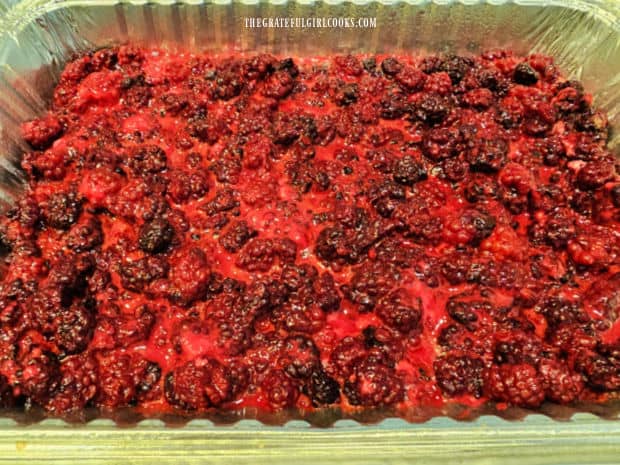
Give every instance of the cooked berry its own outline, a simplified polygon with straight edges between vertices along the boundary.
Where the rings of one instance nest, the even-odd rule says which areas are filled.
[[[496,224],[496,219],[487,213],[476,209],[467,209],[455,220],[450,222],[446,227],[444,231],[444,236],[447,241],[464,244],[468,243],[474,245],[479,245],[481,241],[490,236],[495,228]]]
[[[620,184],[616,184],[611,190],[611,196],[613,204],[617,207],[620,208]]]
[[[239,202],[236,198],[238,193],[230,189],[223,189],[217,191],[214,198],[201,207],[209,216],[213,216],[217,214],[231,210],[239,206]]]
[[[203,410],[212,406],[218,406],[230,398],[232,386],[223,366],[215,360],[204,358],[200,358],[177,368],[165,377],[165,398],[172,406],[187,410]]]
[[[471,67],[472,63],[472,60],[468,58],[454,55],[451,55],[444,58],[439,66],[439,70],[442,71],[447,72],[453,84],[458,84],[465,76]]]
[[[498,186],[496,181],[484,175],[477,175],[469,179],[471,180],[464,186],[464,195],[468,202],[475,203],[482,200],[495,198],[497,196]]]
[[[261,385],[261,389],[270,407],[275,410],[282,409],[293,406],[299,394],[299,391],[296,382],[279,370],[270,371]]]
[[[442,161],[440,166],[441,172],[441,177],[449,181],[454,182],[462,181],[468,174],[469,169],[469,165],[465,161],[455,158],[450,158]]]
[[[472,171],[488,173],[496,172],[500,170],[506,162],[506,157],[508,149],[508,146],[505,140],[501,139],[496,139],[494,140],[484,140],[478,145],[473,148],[468,152],[467,157],[469,163]]]
[[[337,105],[344,106],[350,105],[358,100],[358,95],[359,93],[357,84],[343,84],[336,89],[333,98],[334,101]]]
[[[355,368],[353,375],[350,379],[345,382],[343,391],[348,400],[351,405],[372,407],[381,406],[388,406],[402,400],[403,394],[403,389],[402,382],[392,368],[386,366],[380,363],[370,360],[359,363]]]
[[[410,295],[405,289],[399,288],[380,300],[377,305],[375,311],[378,316],[389,326],[401,332],[406,333],[418,328],[423,313],[422,302],[420,298]]]
[[[110,323],[115,341],[116,347],[128,347],[136,343],[147,341],[149,337],[154,324],[157,319],[148,306],[144,305],[139,307],[131,314],[120,317],[115,317]]]
[[[20,362],[20,369],[17,373],[18,380],[18,384],[23,395],[31,399],[38,404],[44,406],[54,394],[58,388],[61,375],[58,359],[55,355],[49,352],[44,352],[36,346],[32,351],[25,355]]]
[[[266,239],[254,238],[248,242],[240,253],[237,263],[239,267],[252,271],[269,271],[277,258],[282,264],[294,262],[296,254],[296,244],[291,240],[287,238],[283,239]]]
[[[409,92],[413,92],[421,90],[426,80],[426,76],[421,70],[411,67],[407,66],[402,69],[395,75],[395,79],[403,89]]]
[[[179,170],[172,170],[169,175],[170,182],[167,188],[168,194],[178,203],[185,203],[193,199],[199,199],[205,196],[209,189],[208,175],[204,172],[200,171],[189,173]]]
[[[48,200],[44,209],[44,216],[47,224],[53,228],[66,230],[70,228],[78,219],[82,210],[81,202],[74,192],[65,193],[61,192],[51,196]]]
[[[543,301],[540,305],[540,312],[544,315],[548,325],[552,327],[556,327],[568,323],[583,323],[588,321],[589,317],[583,310],[578,303],[568,301],[556,298],[550,298]]]
[[[103,241],[103,234],[100,220],[93,216],[89,216],[84,218],[72,227],[68,234],[67,241],[67,246],[72,249],[77,253],[89,251],[101,245]]]
[[[84,301],[75,303],[69,307],[60,311],[58,328],[54,340],[64,353],[71,354],[81,352],[86,349],[92,337],[95,322],[94,307],[95,303],[90,298]]]
[[[138,175],[145,175],[149,173],[156,173],[164,170],[167,166],[167,157],[165,152],[160,147],[153,145],[146,145],[139,148],[132,156],[127,159],[127,163],[134,172]]]
[[[484,365],[483,361],[478,358],[472,358],[465,356],[460,356],[450,355],[437,359],[434,364],[435,374],[439,386],[442,391],[449,396],[454,396],[466,394],[470,394],[478,398],[482,396],[484,383],[483,374]]]
[[[495,343],[494,350],[494,361],[498,364],[516,364],[525,363],[535,365],[540,361],[543,356],[548,355],[543,344],[538,339],[532,338],[522,335],[517,334],[509,340],[500,340]]]
[[[584,307],[595,311],[597,314],[611,322],[615,322],[620,314],[620,273],[616,273],[611,275],[604,275],[590,286],[584,296]],[[576,315],[580,318],[573,318],[577,321],[584,322],[588,321],[587,315],[582,311]]]
[[[137,387],[137,392],[138,400],[151,400],[154,398],[159,398],[161,394],[159,391],[159,383],[161,376],[161,368],[156,362],[147,362],[143,371],[141,380]]]
[[[577,371],[583,374],[588,385],[595,391],[614,391],[620,389],[620,359],[617,357],[609,357],[596,353],[585,351],[578,354],[575,364]]]
[[[356,363],[366,356],[366,348],[363,342],[359,339],[348,336],[337,343],[332,351],[331,350],[330,360],[334,370],[343,378],[347,378],[351,373]]]
[[[416,101],[414,115],[420,120],[431,125],[443,122],[449,114],[450,110],[450,107],[446,99],[432,93],[425,93]]]
[[[15,401],[12,388],[8,382],[8,380],[2,375],[0,375],[0,408],[5,408],[13,406]]]
[[[76,411],[84,408],[93,400],[97,393],[98,368],[96,359],[90,354],[85,355],[78,355],[67,358],[62,361],[60,368],[62,374],[59,384],[58,389],[49,403],[48,407],[52,412],[61,413],[68,411]]]
[[[341,254],[346,253],[344,233],[343,229],[338,227],[329,227],[322,230],[319,234],[317,241],[315,252],[317,256],[326,261],[331,261],[337,258]]]
[[[322,310],[326,312],[332,312],[338,310],[342,299],[341,298],[336,288],[336,284],[332,275],[325,271],[315,282],[314,285],[315,301]]]
[[[381,64],[381,68],[384,73],[389,76],[394,75],[401,71],[402,65],[398,60],[392,57],[390,57],[383,60]]]
[[[399,89],[393,89],[382,97],[380,103],[380,117],[387,120],[393,120],[398,119],[405,115],[409,111],[410,107],[408,103],[406,95]]]
[[[299,335],[297,336],[290,336],[284,341],[283,348],[283,354],[280,360],[283,370],[290,376],[297,378],[306,378],[312,374],[319,364],[319,352],[316,346],[312,340],[304,336]]]
[[[98,358],[98,385],[99,389],[94,404],[107,408],[115,408],[134,405],[144,399],[145,394],[144,383],[151,375],[153,363],[146,360],[137,355],[130,355],[121,351],[112,351],[100,354]]]
[[[423,151],[426,156],[435,162],[456,156],[462,149],[462,135],[458,129],[454,127],[435,127],[430,129],[425,135],[423,139]]]
[[[560,361],[552,360],[543,360],[539,365],[539,371],[545,385],[547,399],[562,404],[567,404],[573,402],[580,395],[584,388],[584,382],[581,375],[570,370],[568,366]]]
[[[168,282],[159,288],[172,304],[183,306],[188,306],[196,301],[204,299],[208,296],[211,291],[215,276],[210,268],[208,259],[204,251],[196,247],[178,250],[171,260],[173,265],[170,269],[169,278]]]
[[[481,312],[488,312],[490,310],[490,306],[487,302],[463,300],[456,298],[451,298],[446,305],[446,311],[451,318],[457,322],[471,329],[475,329],[475,324],[479,318],[478,314]]]
[[[378,299],[382,298],[394,287],[398,272],[391,266],[381,263],[374,262],[371,266],[360,266],[352,278],[349,293],[349,299],[359,305],[362,310],[367,311],[372,309],[377,303]],[[400,295],[396,293],[393,298],[394,305],[389,305],[389,309],[386,309],[386,317],[397,324],[403,316],[403,321],[407,321],[412,316],[408,309],[401,309],[398,303]]]
[[[521,63],[516,66],[513,74],[513,78],[516,83],[528,86],[532,85],[537,83],[539,78],[538,73],[527,63]]]
[[[546,224],[544,225],[542,233],[546,242],[555,248],[558,249],[565,248],[569,241],[575,237],[576,233],[576,229],[573,220],[569,217],[564,216],[560,214],[558,214],[553,217],[548,219]]]
[[[249,227],[246,221],[236,221],[230,225],[220,238],[219,242],[225,250],[231,253],[235,253],[249,240],[257,234],[257,232]]]
[[[375,70],[377,65],[376,59],[374,57],[370,57],[363,60],[362,63],[363,67],[367,72],[371,72]]]
[[[485,384],[491,398],[496,401],[509,403],[516,406],[531,408],[538,407],[543,402],[545,397],[544,384],[535,367],[527,364],[505,364],[498,366],[493,366],[489,371]]]
[[[340,387],[337,381],[329,376],[321,369],[315,369],[312,373],[305,387],[305,391],[312,401],[314,406],[320,406],[333,404],[340,400]]]
[[[169,221],[163,218],[158,218],[147,222],[140,228],[138,243],[140,248],[147,253],[153,254],[165,251],[170,244],[173,238],[174,230]]]
[[[604,185],[606,181],[608,181],[614,178],[614,167],[611,162],[599,161],[593,161],[585,164],[578,172],[576,182],[577,186],[585,190],[589,190],[598,188]]]
[[[157,279],[165,277],[168,273],[169,267],[168,263],[164,260],[157,257],[152,257],[148,256],[134,261],[126,261],[120,265],[120,271],[121,281],[124,287],[133,291],[140,292],[151,283]]]
[[[62,133],[63,129],[59,120],[54,114],[47,114],[44,118],[27,122],[22,125],[22,131],[24,139],[35,149],[44,149],[50,146],[55,139]]]
[[[216,83],[215,94],[219,99],[228,100],[240,94],[244,84],[240,76],[232,70],[226,70],[226,69],[216,74],[215,83]]]
[[[405,156],[397,162],[394,168],[394,180],[400,184],[411,185],[419,181],[427,178],[427,173],[423,166],[420,162],[415,160],[410,156]]]

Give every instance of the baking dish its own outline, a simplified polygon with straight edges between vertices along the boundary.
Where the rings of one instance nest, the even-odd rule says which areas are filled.
[[[0,24],[0,109],[1,143],[0,194],[4,205],[10,204],[21,189],[21,176],[16,164],[24,147],[18,136],[18,123],[43,112],[60,69],[75,53],[125,41],[213,51],[228,49],[298,55],[318,55],[328,52],[442,52],[473,53],[493,47],[507,47],[522,53],[538,51],[554,56],[564,72],[580,80],[595,94],[596,104],[608,111],[612,128],[611,148],[618,151],[620,118],[620,6],[614,1],[431,2],[427,1],[393,2],[318,3],[312,2],[284,3],[176,2],[57,1],[27,0],[4,2],[0,7],[4,16]],[[185,424],[175,418],[140,420],[131,412],[119,412],[110,420],[97,419],[72,426],[56,419],[42,421],[36,412],[13,415],[24,427],[8,419],[0,420],[0,461],[40,463],[78,459],[87,463],[112,463],[122,460],[138,463],[167,460],[178,463],[230,461],[260,463],[289,462],[294,455],[308,462],[421,462],[486,462],[498,460],[509,463],[616,463],[620,445],[620,424],[600,417],[615,417],[616,407],[583,407],[599,415],[574,414],[575,410],[550,407],[543,411],[548,417],[517,410],[502,412],[503,420],[490,410],[476,411],[413,412],[404,420],[389,419],[375,425],[369,424],[386,415],[382,411],[355,418],[338,420],[338,411],[307,417],[295,414],[236,421],[256,416],[251,412],[198,420]],[[252,29],[244,27],[244,17],[306,17],[377,17],[377,27],[364,29]],[[473,420],[465,423],[445,417],[429,418],[438,414]],[[317,426],[331,425],[329,429],[310,428],[304,419]]]

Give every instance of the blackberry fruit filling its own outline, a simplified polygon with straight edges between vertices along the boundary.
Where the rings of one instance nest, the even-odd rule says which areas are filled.
[[[607,146],[608,122],[579,83],[563,78],[550,57],[498,51],[477,56],[342,56],[315,58],[175,53],[126,45],[84,55],[64,67],[48,113],[21,126],[30,149],[22,159],[26,191],[0,219],[0,240],[6,253],[0,288],[0,406],[39,406],[56,415],[91,407],[110,409],[133,406],[144,412],[200,412],[211,409],[308,410],[335,406],[342,409],[436,407],[451,404],[538,407],[543,403],[604,402],[619,396],[620,380],[620,179],[618,162]]]

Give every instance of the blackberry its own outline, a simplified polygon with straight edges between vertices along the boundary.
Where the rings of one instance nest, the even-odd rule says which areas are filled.
[[[283,348],[284,354],[279,358],[284,371],[290,376],[294,378],[308,378],[315,370],[319,363],[319,352],[313,341],[305,336],[298,335],[296,336],[290,336],[284,340]]]
[[[95,397],[97,393],[98,370],[97,361],[91,354],[81,354],[66,358],[61,362],[60,369],[62,374],[60,378],[58,389],[54,394],[47,406],[51,411],[57,414],[63,414],[68,411],[78,411],[90,404]]]
[[[0,408],[8,408],[13,406],[15,402],[15,399],[13,395],[13,390],[11,386],[10,386],[6,377],[0,374]]]
[[[358,364],[355,368],[352,377],[344,383],[343,391],[350,404],[355,406],[359,405],[369,407],[388,406],[401,401],[403,398],[404,392],[401,380],[392,369],[382,364],[368,360]]]
[[[165,398],[172,406],[186,410],[203,410],[220,405],[231,398],[232,386],[225,369],[219,362],[206,358],[200,358],[175,369],[165,377]]]
[[[487,313],[491,310],[491,306],[488,302],[480,301],[459,300],[458,298],[450,298],[446,305],[446,311],[451,318],[471,330],[476,328],[476,323],[479,319],[478,313]]]
[[[417,182],[418,182],[427,178],[427,173],[423,165],[410,156],[403,156],[396,164],[393,170],[393,177],[395,181],[401,184],[410,186]]]
[[[103,234],[100,220],[94,216],[88,216],[72,227],[67,236],[67,246],[78,253],[85,252],[96,248],[103,243]]]
[[[48,200],[43,213],[46,223],[50,226],[56,229],[67,230],[78,220],[82,210],[82,202],[74,192],[59,192],[51,196]]]
[[[453,84],[458,84],[462,80],[472,67],[472,60],[468,58],[454,55],[449,55],[442,60],[438,70],[448,73]]]
[[[402,69],[395,75],[395,79],[404,90],[410,92],[414,92],[418,91],[422,89],[426,80],[426,75],[421,71],[417,69],[407,66]]]
[[[389,326],[401,332],[406,333],[419,328],[423,313],[422,300],[418,297],[413,296],[403,289],[399,288],[380,300],[375,309],[376,314]]]
[[[615,184],[617,185],[614,185],[610,192],[611,198],[612,198],[612,202],[615,207],[620,208],[620,184]]]
[[[603,392],[608,391],[615,391],[620,389],[620,359],[616,357],[607,357],[593,352],[583,351],[577,355],[575,363],[575,368],[578,372],[582,373],[589,387],[595,391]]]
[[[333,99],[336,104],[340,106],[346,106],[350,105],[358,100],[359,91],[357,84],[343,84],[336,88],[334,94]]]
[[[56,116],[50,113],[43,118],[24,123],[22,126],[22,133],[24,140],[30,144],[33,148],[41,150],[48,148],[63,132],[62,124]]]
[[[161,172],[167,168],[167,155],[161,148],[155,145],[146,145],[141,147],[134,153],[133,157],[129,157],[126,162],[133,172],[139,175],[146,175]]]
[[[395,75],[401,71],[403,66],[398,60],[392,57],[388,57],[382,61],[381,65],[381,69],[383,73],[389,76]]]
[[[484,379],[483,375],[484,365],[482,359],[465,356],[448,355],[437,359],[434,364],[435,376],[439,387],[447,395],[452,397],[465,394],[470,394],[479,399],[483,395]]]
[[[60,365],[57,356],[49,352],[42,351],[38,348],[25,355],[20,361],[21,363],[20,371],[18,373],[18,382],[21,388],[23,394],[33,402],[42,406],[46,404],[58,389],[61,376]]]
[[[55,336],[55,341],[65,354],[72,354],[80,352],[86,349],[92,337],[95,324],[95,302],[89,299],[82,302],[77,302],[67,309],[60,310],[59,321],[57,332]]]
[[[158,257],[148,256],[131,262],[127,260],[120,265],[120,272],[122,285],[127,289],[137,292],[143,291],[146,287],[157,279],[167,276],[169,269],[169,265],[167,261]]]
[[[568,404],[576,400],[584,388],[584,382],[581,375],[570,370],[568,366],[560,361],[552,360],[542,360],[538,368],[545,386],[546,396],[549,400],[562,404]]]
[[[324,372],[321,368],[313,371],[305,386],[304,392],[310,397],[313,405],[317,407],[337,403],[340,399],[340,387],[337,381]]]
[[[249,240],[257,235],[257,232],[249,227],[246,221],[234,221],[220,237],[219,242],[225,250],[231,253],[236,253]]]
[[[416,102],[414,106],[414,114],[417,119],[431,125],[436,125],[441,123],[446,119],[450,112],[450,107],[445,99],[435,94],[429,93],[424,93]]]
[[[168,220],[164,218],[157,218],[147,222],[140,228],[138,242],[139,247],[145,252],[152,254],[163,252],[168,248],[172,241],[174,234],[174,229]]]
[[[269,239],[253,238],[244,247],[240,253],[237,262],[238,266],[249,271],[268,271],[273,265],[277,257],[282,264],[291,263],[295,260],[297,249],[296,244],[288,238],[282,239]]]
[[[610,162],[596,161],[586,163],[577,174],[576,185],[583,190],[592,190],[602,186],[614,177],[614,165]]]
[[[527,63],[524,62],[517,65],[515,69],[513,74],[513,78],[516,83],[524,85],[529,86],[536,84],[539,80],[539,76],[537,72]]]
[[[534,366],[526,364],[505,364],[498,366],[492,366],[488,373],[485,382],[486,389],[491,399],[501,402],[505,402],[515,406],[530,408],[534,408],[539,407],[545,398],[544,383]]]
[[[541,303],[539,307],[539,312],[544,315],[548,325],[553,328],[559,327],[564,324],[577,323],[584,323],[589,321],[589,317],[583,310],[579,304],[557,298],[548,298]]]
[[[508,146],[505,140],[501,139],[495,139],[493,140],[483,140],[481,144],[470,150],[467,154],[467,159],[470,164],[470,169],[475,172],[490,173],[499,171],[507,161]]]
[[[275,410],[293,407],[299,394],[299,390],[296,382],[279,370],[273,370],[267,374],[261,385],[261,389],[270,407]]]

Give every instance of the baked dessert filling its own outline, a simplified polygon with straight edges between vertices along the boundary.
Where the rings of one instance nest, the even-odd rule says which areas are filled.
[[[550,57],[495,51],[476,56],[343,56],[308,58],[178,53],[129,45],[92,52],[69,63],[62,73],[48,114],[22,125],[23,137],[32,148],[22,157],[27,189],[0,221],[0,239],[6,251],[0,291],[0,405],[40,406],[57,416],[92,406],[110,410],[131,405],[145,412],[258,409],[268,411],[336,406],[347,410],[388,406],[398,409],[451,404],[538,407],[543,403],[605,402],[620,391],[620,181],[617,161],[607,147],[607,115],[597,110],[579,82],[564,79]]]

